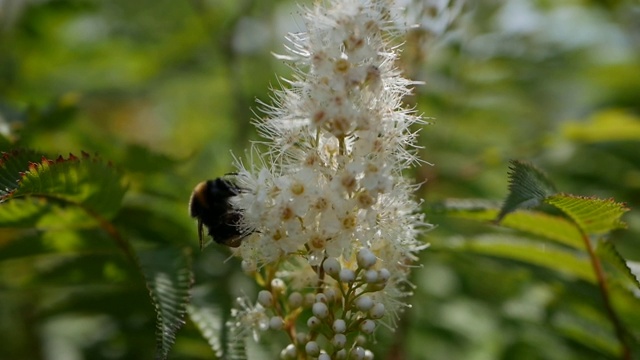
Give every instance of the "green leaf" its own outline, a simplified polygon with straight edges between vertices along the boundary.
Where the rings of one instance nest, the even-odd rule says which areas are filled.
[[[596,280],[588,258],[583,253],[550,244],[543,244],[537,241],[512,236],[496,235],[482,235],[474,238],[451,244],[451,248],[455,250],[466,251],[509,259],[544,267],[563,273],[571,275],[595,284]]]
[[[607,354],[612,357],[619,357],[619,344],[613,333],[613,329],[611,329],[608,320],[598,313],[593,307],[581,306],[578,304],[571,304],[573,308],[564,310],[555,314],[551,320],[553,325],[562,335],[587,347],[598,350]]]
[[[633,266],[633,263],[629,262],[629,263],[621,256],[613,244],[610,241],[602,240],[597,243],[596,251],[597,255],[613,268],[617,273],[622,275],[624,287],[628,289],[632,288],[636,290],[640,290],[640,281],[632,271],[631,267],[629,265]]]
[[[525,232],[529,234],[540,236],[577,249],[584,249],[584,244],[576,225],[564,218],[537,211],[518,210],[510,213],[504,217],[500,224],[501,226]],[[484,222],[493,221],[498,213],[498,208],[492,208],[490,203],[476,200],[456,200],[447,200],[441,204],[440,209],[445,211],[449,215],[454,217]]]
[[[36,163],[43,158],[42,154],[39,154],[31,150],[19,149],[15,149],[8,152],[2,152],[0,160],[0,203],[16,189],[21,179],[21,173],[27,170],[30,163]]]
[[[32,152],[18,151],[10,154],[3,154],[3,161],[0,167],[0,177],[3,189],[0,193],[0,203],[15,199],[23,200],[27,197],[35,197],[46,203],[78,206],[93,215],[109,218],[116,213],[126,190],[121,173],[115,169],[112,165],[85,153],[79,158],[71,154],[66,159],[60,156],[54,161],[43,157],[37,162],[27,160],[34,156]],[[23,214],[15,216],[20,221],[33,215],[33,209],[25,209]]]
[[[171,348],[175,341],[176,333],[184,324],[184,320],[190,296],[189,292],[193,282],[193,275],[191,269],[191,256],[187,249],[181,250],[174,248],[164,248],[160,250],[151,250],[139,253],[142,270],[146,280],[148,289],[156,310],[157,320],[156,326],[157,354],[157,359],[166,359]]]
[[[224,354],[224,350],[222,342],[221,343],[223,328],[223,318],[221,308],[210,304],[201,306],[189,305],[188,308],[189,317],[199,329],[202,335],[207,341],[218,358],[222,358]]]
[[[508,215],[502,220],[501,225],[510,228],[546,238],[580,250],[584,250],[584,244],[580,233],[574,224],[564,218],[547,214],[542,212],[532,211],[516,211]]]
[[[590,116],[587,121],[571,122],[565,123],[562,128],[562,131],[567,138],[578,141],[592,143],[610,141],[626,141],[631,140],[640,141],[640,118],[627,111],[620,109],[606,109]]]
[[[516,160],[511,161],[509,177],[509,194],[495,222],[500,222],[505,215],[518,209],[523,209],[535,207],[541,204],[546,197],[557,192],[555,187],[545,174],[530,164]]]
[[[588,197],[576,196],[568,194],[557,194],[546,199],[545,202],[558,208],[571,218],[579,227],[584,233],[592,235],[603,234],[619,228],[625,228],[626,226],[620,219],[623,214],[629,210],[624,204],[615,202],[613,199],[600,199],[592,197]]]
[[[52,206],[51,206],[36,199],[26,199],[19,201],[10,201],[0,204],[0,226],[3,227],[30,228],[35,227],[41,218],[52,212]]]
[[[480,221],[493,221],[497,216],[499,209],[499,203],[494,202],[481,199],[446,199],[442,202],[429,207],[428,212],[441,213],[445,213],[450,216],[466,219]]]

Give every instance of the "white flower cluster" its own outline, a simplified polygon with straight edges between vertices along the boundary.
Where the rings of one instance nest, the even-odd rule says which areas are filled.
[[[238,161],[237,183],[244,191],[233,198],[233,206],[242,213],[241,227],[248,235],[234,253],[243,260],[244,271],[258,274],[266,289],[259,295],[257,305],[266,314],[262,322],[256,322],[255,313],[246,308],[236,314],[236,326],[257,324],[287,331],[293,343],[283,350],[283,358],[302,351],[315,357],[325,354],[333,358],[349,353],[350,358],[364,358],[368,351],[356,343],[346,344],[345,332],[355,331],[363,335],[371,334],[376,326],[376,321],[404,306],[400,298],[410,294],[407,276],[418,251],[427,247],[416,238],[425,225],[417,202],[411,197],[415,187],[403,178],[402,171],[419,161],[415,155],[415,135],[410,126],[423,120],[413,112],[402,107],[402,98],[410,92],[411,81],[404,79],[394,67],[398,50],[391,43],[398,24],[386,0],[329,0],[308,11],[305,18],[306,32],[290,35],[289,55],[280,57],[290,63],[295,71],[294,80],[288,80],[289,88],[275,92],[273,105],[265,106],[266,117],[254,122],[265,141],[255,146],[266,148],[248,168]],[[294,327],[303,306],[311,307],[313,316],[303,321],[309,331],[305,334]],[[331,331],[323,334],[327,340],[326,346],[318,339],[321,324],[330,321]],[[243,316],[248,314],[251,321],[243,321]]]

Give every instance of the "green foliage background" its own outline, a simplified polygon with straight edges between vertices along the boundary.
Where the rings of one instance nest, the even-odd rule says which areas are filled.
[[[618,346],[597,288],[573,275],[460,244],[470,239],[510,237],[514,232],[446,215],[437,205],[454,197],[500,201],[507,196],[509,159],[525,159],[545,170],[561,191],[624,201],[631,210],[623,217],[629,228],[612,232],[608,237],[625,259],[640,262],[640,6],[635,1],[468,1],[462,14],[445,35],[431,40],[428,52],[418,46],[429,34],[415,32],[408,37],[401,65],[409,78],[426,81],[407,102],[434,120],[420,134],[422,158],[432,163],[415,170],[428,219],[439,226],[424,237],[432,246],[422,254],[422,267],[414,270],[415,296],[396,333],[379,332],[377,348],[382,359],[614,359]],[[283,34],[300,30],[296,4],[290,1],[156,0],[72,0],[22,1],[0,1],[0,149],[33,148],[52,158],[86,152],[112,162],[129,186],[118,212],[109,220],[140,255],[140,266],[152,269],[192,267],[193,271],[192,307],[175,311],[190,313],[168,357],[174,359],[213,359],[221,344],[201,334],[206,330],[226,336],[220,328],[235,297],[256,291],[223,247],[211,246],[199,252],[195,225],[185,210],[194,184],[232,171],[232,153],[241,155],[256,136],[251,123],[258,99],[269,103],[269,89],[291,71],[270,54],[283,51]],[[0,223],[0,359],[150,359],[156,356],[156,316],[145,282],[163,286],[158,279],[146,279],[104,228],[71,208],[57,205],[51,214],[25,225]],[[267,359],[279,344],[269,343],[248,350]],[[623,319],[638,339],[640,317]],[[16,211],[11,201],[0,205],[0,213]],[[173,280],[188,282],[186,274]]]

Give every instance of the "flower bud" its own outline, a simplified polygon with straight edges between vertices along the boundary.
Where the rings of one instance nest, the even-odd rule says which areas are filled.
[[[270,308],[273,304],[273,298],[272,293],[266,290],[261,290],[258,294],[258,300],[257,298],[258,303],[259,303],[266,308]]]
[[[337,278],[340,272],[341,268],[341,266],[337,259],[333,258],[328,258],[324,260],[323,267],[325,273],[335,279]]]
[[[375,327],[376,327],[375,323],[373,320],[367,319],[360,324],[360,329],[363,333],[367,334],[371,334],[375,331]]]
[[[385,314],[385,308],[384,304],[380,302],[376,302],[373,307],[369,310],[369,316],[373,319],[378,319],[382,318]]]
[[[313,356],[318,356],[320,353],[320,348],[318,344],[314,341],[310,341],[306,343],[305,347],[305,351],[308,355]],[[364,353],[363,351],[363,355],[364,357]]]
[[[363,360],[365,355],[365,352],[363,348],[359,346],[357,346],[350,351],[350,359],[357,360]]]
[[[344,333],[346,330],[346,322],[342,319],[336,319],[333,323],[332,328],[335,333]]]
[[[335,334],[331,341],[331,343],[335,348],[339,349],[343,349],[346,344],[347,340],[346,335],[342,334]]]
[[[315,316],[311,316],[307,321],[307,326],[311,329],[313,329],[319,326],[320,326],[321,322],[322,321]]]
[[[379,281],[386,283],[389,279],[391,275],[388,269],[384,268],[383,268],[378,271],[378,277]]]
[[[335,354],[335,359],[340,360],[348,359],[347,358],[347,351],[344,349],[340,349],[342,350],[338,350]]]
[[[270,329],[275,330],[280,330],[283,328],[284,322],[283,318],[280,316],[272,316],[269,321],[269,325]]]
[[[375,264],[377,260],[376,257],[370,249],[366,248],[361,248],[363,249],[360,249],[356,257],[357,262],[359,267],[366,269],[368,269]]]
[[[346,283],[351,283],[355,281],[355,274],[353,270],[345,268],[341,270],[339,276],[339,280]]]
[[[357,308],[361,311],[365,312],[371,309],[374,305],[373,300],[367,295],[363,295],[355,300],[355,304]]]
[[[288,300],[289,306],[293,309],[295,309],[303,305],[303,295],[298,292],[294,292],[289,295]]]
[[[374,359],[374,355],[373,352],[367,349],[366,348],[365,353],[364,360],[372,360]]]
[[[326,304],[322,302],[317,302],[313,304],[312,309],[313,314],[317,317],[321,319],[325,319],[329,314],[329,310]]]
[[[328,303],[332,303],[336,300],[338,295],[336,289],[332,287],[328,287],[323,290],[323,294],[324,294]]]
[[[377,283],[379,279],[378,275],[378,271],[372,269],[368,269],[364,274],[364,281],[369,284]]]
[[[280,294],[285,292],[286,290],[286,285],[284,281],[282,279],[278,278],[274,278],[271,282],[271,287],[276,294]]]
[[[291,360],[296,359],[297,355],[297,351],[295,346],[293,344],[289,344],[281,351],[280,356],[283,359],[287,360]]]

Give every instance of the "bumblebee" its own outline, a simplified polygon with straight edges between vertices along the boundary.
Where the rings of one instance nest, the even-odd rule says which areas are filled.
[[[204,181],[196,185],[190,199],[189,207],[190,216],[197,219],[198,231],[200,247],[201,249],[205,246],[203,229],[205,225],[208,230],[208,235],[212,237],[215,242],[234,248],[240,246],[242,240],[246,235],[240,231],[238,224],[242,217],[242,213],[232,207],[229,201],[232,197],[238,195],[242,189],[232,182],[223,178],[217,178],[213,180]]]

